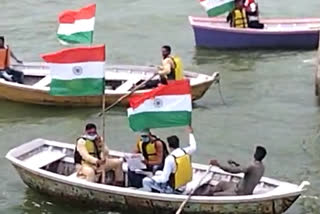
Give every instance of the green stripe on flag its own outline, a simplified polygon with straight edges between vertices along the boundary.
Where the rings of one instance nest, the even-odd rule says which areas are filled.
[[[217,7],[212,8],[209,10],[207,10],[207,13],[209,17],[217,16],[225,13],[231,11],[234,7],[234,2],[232,1],[233,2],[229,2],[225,4],[221,5]]]
[[[103,79],[84,78],[84,79],[62,80],[56,79],[52,79],[50,86],[50,94],[56,96],[87,96],[98,95],[102,95],[103,89]]]
[[[57,34],[58,39],[62,40],[63,41],[71,44],[82,43],[92,43],[93,39],[93,31],[88,31],[90,32],[80,32],[69,35],[59,34]]]
[[[132,130],[135,131],[140,131],[144,129],[151,128],[162,128],[169,127],[182,126],[191,124],[191,112],[189,111],[171,111],[167,112],[146,112],[135,114],[129,116],[129,124]]]

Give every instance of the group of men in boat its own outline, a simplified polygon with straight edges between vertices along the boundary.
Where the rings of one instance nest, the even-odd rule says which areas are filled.
[[[15,70],[11,68],[10,67],[10,59],[12,58],[18,63],[22,64],[23,62],[16,57],[12,51],[9,46],[5,45],[5,40],[3,36],[0,36],[0,78],[2,78],[8,81],[22,83],[24,78],[23,72]]]
[[[249,28],[262,29],[264,28],[264,24],[260,23],[259,20],[259,11],[258,4],[254,1],[256,0],[235,0],[235,6],[233,10],[231,11],[227,17],[227,22],[229,22],[231,27],[238,28]]]
[[[167,137],[167,143],[149,131],[142,132],[134,148],[133,153],[144,157],[142,162],[146,165],[146,169],[134,171],[127,170],[128,178],[128,186],[138,188],[144,191],[163,193],[171,193],[178,194],[182,192],[184,188],[192,179],[193,172],[191,159],[192,155],[197,149],[197,144],[194,136],[192,127],[190,125],[187,129],[189,136],[189,146],[185,147],[181,147],[179,138],[175,135]],[[75,154],[75,160],[77,172],[77,176],[91,182],[101,182],[103,173],[109,171],[113,171],[115,175],[113,185],[124,187],[124,179],[123,164],[125,160],[122,158],[114,158],[109,156],[109,150],[105,145],[102,138],[98,135],[96,125],[91,123],[86,125],[84,134],[77,139]],[[251,195],[264,173],[264,168],[263,160],[267,153],[266,149],[261,146],[257,146],[254,153],[253,160],[248,166],[242,166],[234,161],[230,160],[227,165],[222,164],[216,160],[211,160],[210,164],[216,166],[229,173],[244,173],[244,176],[238,184],[231,181],[220,181],[217,185],[213,185],[208,182],[199,187],[195,192],[194,195],[213,196]]]

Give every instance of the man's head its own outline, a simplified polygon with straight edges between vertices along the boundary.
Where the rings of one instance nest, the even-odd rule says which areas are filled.
[[[3,36],[0,36],[0,48],[4,48],[5,42],[5,40]]]
[[[235,7],[238,9],[242,9],[244,4],[243,0],[236,0],[235,3]]]
[[[254,159],[258,161],[262,161],[265,157],[267,154],[267,152],[265,148],[261,146],[257,146],[254,154]]]
[[[140,138],[143,143],[147,143],[151,141],[152,137],[152,135],[150,131],[146,129],[147,130],[142,131],[140,137]]]
[[[167,45],[163,45],[165,46],[162,46],[162,54],[163,58],[164,58],[168,57],[171,53],[171,47]]]
[[[169,148],[173,150],[179,148],[180,144],[179,146],[179,138],[176,136],[174,135],[169,137],[168,136],[167,140],[169,147]]]
[[[96,125],[92,123],[88,123],[85,127],[85,129],[86,135],[91,139],[89,140],[94,140],[97,136],[97,129]]]

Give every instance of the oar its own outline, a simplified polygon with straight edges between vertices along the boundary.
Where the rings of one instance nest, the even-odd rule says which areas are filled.
[[[200,187],[201,183],[209,173],[210,173],[213,166],[214,165],[209,165],[211,166],[207,169],[206,173],[200,180],[196,187],[193,189],[192,190],[188,196],[182,203],[179,208],[176,212],[175,214],[180,214],[182,211],[184,207],[190,199],[194,192]]]
[[[124,99],[128,97],[134,93],[136,91],[141,88],[148,82],[153,79],[157,74],[158,76],[158,73],[154,73],[151,77],[145,80],[140,84],[134,87],[130,92],[131,93],[126,94],[122,96],[116,101],[105,109],[104,112],[106,112],[110,110],[112,108],[118,104]],[[102,116],[103,112],[102,112],[98,114],[100,115],[98,116]]]

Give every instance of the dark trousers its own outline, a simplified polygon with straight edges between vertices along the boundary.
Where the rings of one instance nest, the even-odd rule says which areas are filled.
[[[142,181],[146,176],[147,175],[141,174],[139,174],[134,172],[130,170],[128,170],[128,186],[131,187],[142,188],[143,186]],[[153,173],[154,175],[156,171],[161,170],[163,169],[164,165],[163,163],[159,165],[147,166],[147,169],[144,171],[148,171]]]
[[[15,70],[10,68],[7,68],[3,70],[0,70],[0,78],[2,78],[8,81],[17,82],[21,84],[23,84],[24,80],[24,76],[23,72]],[[9,78],[7,77],[11,76],[11,78]]]
[[[248,26],[249,28],[262,29],[264,28],[264,24],[263,24],[258,21],[252,21],[248,23]]]

